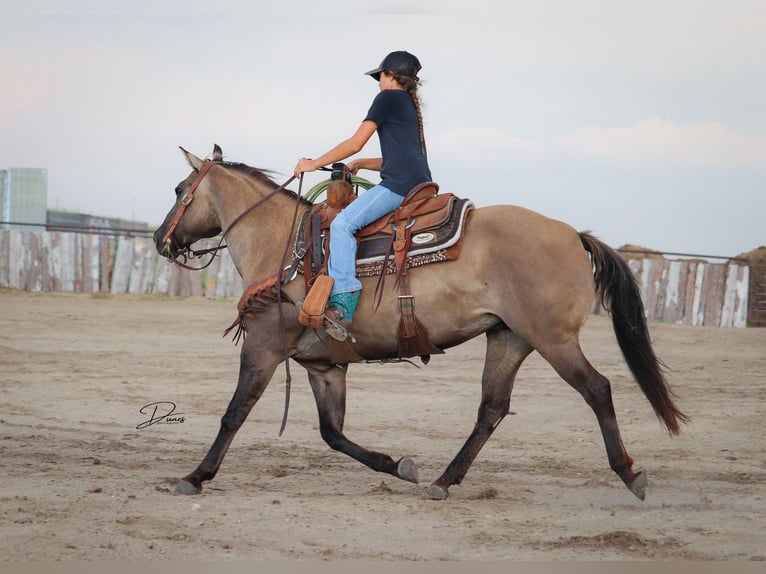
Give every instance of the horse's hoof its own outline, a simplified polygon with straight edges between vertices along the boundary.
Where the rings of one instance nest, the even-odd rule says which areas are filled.
[[[426,498],[433,500],[443,500],[447,499],[448,495],[448,491],[446,489],[439,486],[435,484],[433,484],[425,490],[425,494]]]
[[[646,489],[648,482],[647,474],[643,471],[639,471],[635,477],[629,488],[634,495],[638,498],[643,501],[645,498]]]
[[[414,483],[418,484],[418,473],[413,460],[409,458],[401,458],[397,464],[397,473],[399,478]]]
[[[174,493],[174,495],[195,495],[201,493],[203,487],[194,485],[193,483],[185,479],[181,479],[176,486]]]

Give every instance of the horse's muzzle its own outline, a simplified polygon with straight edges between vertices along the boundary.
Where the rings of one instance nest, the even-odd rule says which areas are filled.
[[[177,245],[172,236],[164,240],[164,232],[163,228],[159,228],[154,232],[153,237],[157,251],[162,256],[172,261],[178,256],[183,249],[181,246]]]

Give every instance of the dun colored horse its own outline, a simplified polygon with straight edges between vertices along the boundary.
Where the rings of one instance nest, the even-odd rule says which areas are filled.
[[[432,343],[442,351],[485,333],[487,343],[477,420],[463,447],[441,475],[426,489],[426,497],[444,500],[451,485],[460,484],[480,450],[509,410],[514,380],[523,361],[535,349],[569,385],[578,391],[595,413],[604,441],[610,467],[639,499],[644,499],[647,480],[645,471],[635,470],[620,435],[608,379],[592,366],[581,350],[578,337],[598,295],[610,312],[617,341],[635,379],[668,433],[677,434],[686,417],[676,406],[650,342],[640,291],[633,273],[616,252],[595,237],[521,207],[506,205],[477,208],[470,216],[459,259],[412,268],[408,273],[420,320],[427,329]],[[416,467],[410,458],[395,460],[387,454],[371,451],[349,440],[344,433],[347,365],[331,361],[323,334],[300,324],[295,303],[305,297],[305,281],[296,279],[281,286],[281,296],[262,301],[257,312],[245,316],[238,383],[211,448],[197,468],[178,483],[176,493],[199,494],[203,482],[214,478],[235,435],[262,394],[279,365],[289,357],[306,369],[318,410],[321,436],[330,446],[375,470],[417,483]],[[176,187],[176,202],[154,235],[158,251],[172,260],[187,253],[194,242],[224,233],[232,260],[247,286],[276,274],[284,263],[285,247],[295,243],[295,222],[312,204],[278,185],[264,172],[243,164],[223,162],[221,149],[215,145],[211,159],[201,159],[182,149],[193,172]],[[387,288],[377,310],[372,303],[377,278],[363,278],[363,293],[351,328],[354,338],[353,349],[366,360],[396,359],[399,315],[395,291]]]

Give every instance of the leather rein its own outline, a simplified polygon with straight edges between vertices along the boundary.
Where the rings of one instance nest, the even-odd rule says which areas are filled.
[[[223,242],[228,232],[248,214],[285,189],[297,176],[291,176],[288,180],[245,210],[232,221],[222,232],[220,241],[216,247],[197,251],[193,250],[189,247],[183,247],[175,257],[168,255],[168,259],[184,269],[197,271],[204,269],[210,265],[216,257],[219,250],[228,247]],[[288,241],[280,263],[280,270],[276,275],[276,287],[277,303],[279,310],[282,344],[285,354],[286,381],[284,413],[279,434],[281,436],[286,426],[287,417],[289,408],[291,384],[291,377],[285,319],[281,303],[281,284],[290,280],[289,276],[286,280],[279,280],[286,268],[285,264],[290,246]],[[215,160],[205,160],[205,163],[179,205],[163,240],[169,252],[170,239],[186,209],[193,199],[194,193],[206,175],[215,164],[223,165],[223,162]],[[183,256],[187,260],[189,253],[195,258],[208,253],[213,254],[209,262],[203,266],[198,268],[192,267],[178,261],[176,257]],[[303,174],[300,175],[295,210],[293,216],[290,237],[294,236],[302,192]]]
[[[170,240],[186,209],[193,199],[194,193],[206,175],[214,165],[223,165],[223,162],[215,160],[205,160],[204,165],[199,171],[197,176],[182,200],[175,213],[167,231],[162,241],[168,252],[167,259],[182,268],[193,271],[200,271],[211,265],[220,250],[229,247],[222,244],[229,231],[248,214],[277,194],[285,189],[297,177],[293,176],[264,197],[246,209],[231,222],[221,234],[221,239],[216,247],[199,250],[193,250],[190,246],[182,247],[175,256],[170,256]],[[191,267],[185,263],[190,259],[198,258],[208,253],[212,253],[210,260],[204,265],[200,267]],[[301,195],[302,176],[299,184],[298,199]],[[184,262],[179,261],[178,257],[183,257]]]

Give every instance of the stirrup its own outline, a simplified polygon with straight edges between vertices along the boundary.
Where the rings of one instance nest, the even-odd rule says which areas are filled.
[[[345,322],[341,319],[339,319],[335,308],[328,308],[325,313],[323,325],[325,330],[330,337],[338,341],[343,342],[350,336],[352,342],[356,342],[355,338],[349,332]]]

